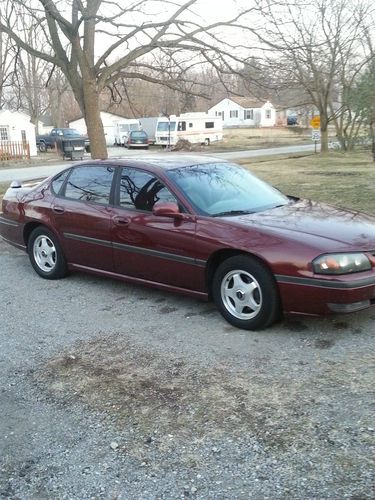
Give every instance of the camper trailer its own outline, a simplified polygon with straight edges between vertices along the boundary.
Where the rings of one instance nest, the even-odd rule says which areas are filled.
[[[212,116],[205,113],[195,112],[193,113],[184,113],[179,116],[173,115],[169,117],[161,117],[158,119],[155,137],[155,144],[165,146],[173,146],[181,139],[187,140],[192,143],[196,143],[209,145],[210,143],[222,140],[223,136],[223,130],[221,117]]]
[[[160,117],[140,117],[139,120],[141,124],[143,130],[147,133],[149,139],[149,143],[151,144],[155,144],[155,137],[157,125],[159,118]]]
[[[130,131],[138,131],[143,129],[138,119],[123,119],[125,120],[118,121],[115,125],[115,145],[119,145],[124,146],[127,142]]]

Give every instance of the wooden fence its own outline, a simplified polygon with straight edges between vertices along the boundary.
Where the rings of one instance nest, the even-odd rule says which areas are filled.
[[[0,161],[5,161],[15,159],[30,159],[30,147],[27,141],[23,142],[23,141],[18,142],[14,141],[0,141]]]

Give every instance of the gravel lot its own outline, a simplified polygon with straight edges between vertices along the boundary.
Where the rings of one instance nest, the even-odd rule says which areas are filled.
[[[225,323],[211,304],[78,273],[58,282],[43,281],[34,273],[25,254],[0,242],[0,321],[0,405],[0,498],[29,499],[174,499],[183,498],[216,499],[342,499],[359,500],[375,498],[374,483],[375,432],[374,363],[375,310],[329,319],[290,318],[263,332],[243,332]]]

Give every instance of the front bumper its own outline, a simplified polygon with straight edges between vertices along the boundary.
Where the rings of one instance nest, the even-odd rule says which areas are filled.
[[[307,278],[287,276],[276,276],[284,311],[289,313],[293,313],[315,315],[320,315],[336,313],[345,313],[358,311],[375,305],[375,274],[372,270],[367,273],[360,273],[338,277],[334,279],[320,278]]]

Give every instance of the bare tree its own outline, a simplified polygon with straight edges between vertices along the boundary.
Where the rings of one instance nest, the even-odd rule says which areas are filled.
[[[302,101],[293,103],[301,106],[310,104],[314,106],[320,114],[321,126],[321,148],[323,152],[328,150],[328,124],[344,113],[343,97],[344,85],[351,85],[356,76],[372,57],[363,42],[365,34],[372,21],[372,7],[370,2],[335,0],[280,0],[276,3],[272,0],[256,0],[264,20],[264,27],[258,30],[259,38],[267,49],[264,63],[273,68],[280,88],[296,89]]]
[[[21,108],[27,112],[31,118],[31,122],[36,126],[37,130],[40,116],[48,109],[49,105],[48,93],[46,87],[52,67],[50,63],[36,57],[34,54],[20,51],[17,57],[17,71],[14,76],[13,91],[17,98],[18,103],[17,108]],[[24,30],[26,40],[30,47],[37,48],[38,44],[39,30],[32,25]]]
[[[0,110],[5,106],[3,105],[9,104],[13,97],[12,89],[15,70],[14,66],[17,55],[17,47],[11,38],[4,33],[0,33]]]
[[[357,122],[361,124],[362,130],[365,129],[370,137],[373,159],[375,162],[375,61],[373,61],[368,66],[351,90],[351,95],[347,97],[350,104],[351,116],[354,123]],[[356,119],[354,122],[354,116]]]
[[[208,24],[194,14],[193,9],[198,0],[150,0],[146,2],[141,0],[126,0],[119,2],[108,0],[34,0],[26,4],[23,0],[9,1],[1,13],[0,31],[12,38],[23,50],[60,68],[68,80],[85,119],[92,146],[92,155],[96,158],[105,158],[107,154],[104,133],[99,111],[99,95],[106,87],[110,87],[121,78],[130,79],[139,79],[165,84],[166,82],[150,76],[145,70],[148,65],[146,56],[160,51],[172,51],[184,54],[189,53],[191,61],[195,58],[212,64],[217,68],[229,69],[229,61],[236,61],[234,47],[224,43],[219,30],[240,26],[241,18],[252,9],[245,9],[239,14],[234,14],[226,20]],[[22,26],[13,27],[14,19],[21,14],[28,14],[31,24],[40,26],[44,33],[44,47],[37,49],[27,42]],[[172,87],[174,82],[168,82]]]

